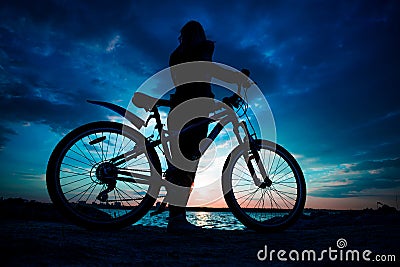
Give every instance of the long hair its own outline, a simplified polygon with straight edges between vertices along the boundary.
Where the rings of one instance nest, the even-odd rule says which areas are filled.
[[[184,25],[181,30],[179,40],[181,44],[184,49],[187,48],[192,47],[201,42],[206,41],[206,35],[204,30],[202,26],[199,22],[192,20],[191,20]]]

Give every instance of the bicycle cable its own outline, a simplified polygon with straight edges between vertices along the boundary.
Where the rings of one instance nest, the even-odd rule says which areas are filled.
[[[257,135],[249,116],[248,116],[247,112],[249,107],[248,100],[247,92],[248,88],[245,88],[244,91],[244,101],[242,101],[242,104],[240,108],[244,109],[243,110],[243,114],[239,116],[240,118],[244,116],[245,116],[253,132],[252,137],[254,134],[255,138],[256,139],[257,139]]]

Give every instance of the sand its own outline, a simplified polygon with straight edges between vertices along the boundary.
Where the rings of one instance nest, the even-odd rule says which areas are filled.
[[[397,261],[400,260],[399,246],[400,228],[400,212],[356,211],[345,211],[333,214],[323,211],[313,213],[300,219],[296,225],[282,232],[262,234],[247,230],[207,230],[202,233],[187,235],[167,234],[165,228],[137,226],[133,226],[114,232],[93,232],[71,224],[63,219],[53,208],[51,204],[35,203],[31,205],[24,202],[13,206],[0,204],[0,249],[2,257],[2,266],[166,266],[304,266],[305,263],[317,266],[350,266],[367,265],[376,266],[376,262],[331,261],[326,256],[322,262],[316,261],[296,262],[292,261],[282,262],[276,256],[271,260],[267,259],[263,261],[258,260],[257,253],[267,245],[268,251],[273,250],[300,251],[313,249],[318,253],[327,248],[338,249],[336,242],[343,237],[348,245],[341,250],[371,250],[372,254],[395,255]],[[390,266],[394,263],[384,262],[378,266]]]

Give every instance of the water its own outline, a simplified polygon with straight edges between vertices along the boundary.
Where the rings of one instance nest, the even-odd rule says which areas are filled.
[[[187,217],[188,221],[195,225],[208,229],[235,230],[242,230],[247,228],[242,224],[235,218],[231,212],[227,211],[187,211]],[[150,212],[137,222],[133,225],[154,226],[163,228],[167,228],[168,218],[168,213],[167,211],[152,217],[150,216]],[[122,210],[106,209],[102,210],[106,212],[113,216],[116,216],[115,212],[119,213]],[[310,215],[310,212],[302,212],[306,215]],[[263,215],[268,217],[268,213]],[[123,211],[122,215],[127,211]]]
[[[200,226],[207,229],[235,230],[241,230],[247,228],[242,224],[233,216],[231,212],[216,212],[194,211],[187,211],[187,217],[188,221],[195,225]],[[133,225],[154,226],[166,228],[168,222],[167,218],[168,216],[168,211],[163,213],[152,217],[151,218],[149,213],[136,223]]]

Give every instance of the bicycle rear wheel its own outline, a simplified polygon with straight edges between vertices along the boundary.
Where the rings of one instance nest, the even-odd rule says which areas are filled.
[[[271,186],[255,185],[258,183],[253,179],[258,179],[262,182],[261,173],[251,151],[244,151],[243,147],[238,147],[232,151],[225,162],[222,183],[225,201],[236,218],[246,226],[257,231],[265,232],[281,230],[286,228],[295,222],[302,213],[305,204],[306,196],[306,187],[303,174],[299,165],[292,155],[281,146],[272,142],[264,140],[257,140],[258,151],[260,158],[269,178],[272,182]],[[257,177],[253,178],[248,168],[247,161],[251,161]]]
[[[140,133],[119,123],[105,121],[90,123],[82,126],[69,133],[58,143],[49,160],[47,168],[46,179],[48,192],[52,201],[61,212],[76,223],[89,229],[102,230],[113,230],[127,226],[135,222],[145,215],[153,205],[159,189],[158,184],[150,182],[161,172],[160,161],[153,147],[145,147],[145,139]],[[125,153],[136,149],[136,154],[128,160],[124,157]],[[119,156],[118,160],[112,160]]]

